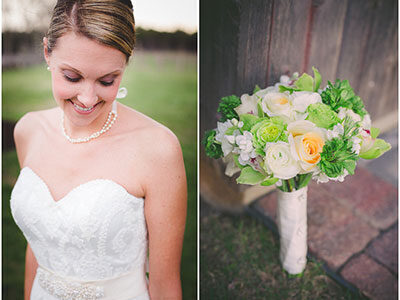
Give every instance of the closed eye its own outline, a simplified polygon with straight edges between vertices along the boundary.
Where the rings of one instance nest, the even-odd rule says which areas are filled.
[[[100,83],[104,86],[109,86],[113,85],[114,81],[115,80],[109,81],[102,81],[101,79]]]
[[[80,79],[80,77],[70,77],[65,74],[64,73],[64,78],[69,81],[72,82],[78,82]]]

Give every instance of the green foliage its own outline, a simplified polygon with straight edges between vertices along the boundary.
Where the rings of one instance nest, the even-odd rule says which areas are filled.
[[[251,114],[244,114],[240,115],[240,121],[244,122],[243,123],[243,127],[241,129],[244,131],[250,131],[251,128],[258,122],[259,122],[260,118]]]
[[[262,182],[261,183],[260,185],[263,186],[269,186],[275,184],[279,179],[274,177],[270,177],[268,178]]]
[[[299,90],[304,91],[308,91],[312,92],[313,90],[314,81],[312,77],[309,75],[305,73],[303,73],[295,83],[295,84],[298,89]]]
[[[307,186],[312,177],[312,173],[308,173],[306,174],[299,174],[292,178],[287,180],[282,180],[282,184],[281,186],[277,186],[277,188],[284,192],[291,192],[295,190],[298,190],[302,188]]]
[[[221,113],[221,121],[224,122],[227,120],[233,119],[234,118],[239,119],[239,117],[234,108],[238,107],[241,103],[241,102],[240,98],[234,95],[233,95],[221,98],[217,112]]]
[[[257,85],[256,85],[253,91],[253,95],[254,94],[261,90],[261,88]]]
[[[322,102],[328,105],[336,112],[338,112],[340,107],[344,107],[352,110],[363,118],[368,112],[365,110],[363,102],[359,96],[355,95],[354,91],[347,80],[339,81],[341,80],[337,79],[334,84],[328,81],[328,86],[325,91],[321,93]]]
[[[312,67],[312,69],[314,73],[314,83],[313,88],[314,86],[313,91],[316,92],[317,92],[320,86],[322,79],[322,78],[318,70],[314,67]]]
[[[205,152],[207,156],[217,159],[223,156],[223,154],[221,146],[215,139],[216,131],[214,130],[208,130],[210,131],[206,131],[202,142],[205,147]]]
[[[318,126],[327,129],[332,129],[340,120],[337,115],[329,106],[322,103],[315,103],[310,105],[309,105],[307,109],[308,115],[306,119],[312,122]]]
[[[295,91],[304,91],[317,92],[320,85],[322,79],[320,74],[318,70],[314,67],[312,67],[313,72],[314,74],[314,78],[308,74],[307,73],[303,73],[294,83],[295,87],[288,87],[281,85],[279,87],[279,92],[283,92],[288,91],[292,93]]]
[[[377,138],[380,132],[380,129],[378,128],[371,127],[370,132],[370,134],[373,139]]]
[[[321,154],[321,159],[318,165],[322,172],[326,174],[328,177],[335,178],[343,174],[345,168],[350,174],[354,174],[356,163],[358,156],[352,152],[352,144],[351,140],[344,138],[334,138],[326,141]]]
[[[364,159],[373,159],[377,158],[383,154],[391,149],[391,145],[383,140],[384,139],[376,139],[372,147],[367,151],[363,153],[360,153],[360,157]]]
[[[265,175],[261,173],[256,171],[250,166],[246,166],[241,170],[241,174],[240,175],[237,179],[237,183],[242,184],[255,185],[260,183],[264,181],[266,177]]]

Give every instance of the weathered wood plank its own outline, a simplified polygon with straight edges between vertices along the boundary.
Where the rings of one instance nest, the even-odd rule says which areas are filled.
[[[259,0],[255,1],[242,0],[240,3],[240,23],[238,37],[238,53],[236,86],[235,93],[239,95],[252,92],[255,85],[264,86],[266,82],[267,76],[268,50],[270,35],[272,8],[273,0]]]
[[[348,6],[344,26],[342,42],[337,70],[335,78],[331,78],[328,80],[333,81],[337,78],[344,79],[348,79],[351,85],[358,94],[359,90],[362,75],[362,71],[364,62],[364,56],[370,34],[371,26],[371,20],[375,12],[374,7],[375,0],[354,0],[348,2]]]
[[[291,75],[294,72],[301,72],[303,67],[304,62],[307,38],[308,18],[310,10],[310,1],[283,0],[274,2],[272,27],[271,32],[271,43],[270,47],[267,85],[272,85],[278,81],[280,75],[285,74]]]
[[[397,26],[398,10],[398,5],[396,0],[388,0],[384,1],[377,1],[374,10],[375,12],[371,20],[371,28],[369,38],[366,46],[359,90],[359,94],[363,99],[366,104],[368,110],[371,114],[372,119],[380,117],[393,110],[397,109],[397,101],[398,75],[397,71],[398,57],[397,36],[398,30]]]
[[[200,24],[200,114],[201,136],[206,129],[210,129],[215,127],[217,118],[216,112],[219,100],[223,96],[234,93],[237,75],[237,66],[236,65],[237,57],[239,22],[239,9],[237,3],[231,0],[221,0],[217,1],[207,0],[202,0],[200,3],[200,13],[201,15]]]
[[[308,61],[306,68],[307,73],[312,74],[312,66],[316,66],[322,75],[322,86],[326,86],[327,80],[334,81],[336,74],[336,69],[338,64],[346,13],[347,4],[347,0],[340,1],[332,0],[323,0],[316,1],[314,0],[312,9],[313,17],[311,33],[310,50]]]

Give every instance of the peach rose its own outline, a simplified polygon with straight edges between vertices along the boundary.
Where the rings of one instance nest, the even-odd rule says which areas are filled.
[[[325,141],[325,135],[321,129],[317,128],[313,123],[303,120],[305,121],[297,121],[292,123],[288,125],[289,137],[289,143],[291,147],[292,156],[298,161],[303,173],[308,173],[314,171],[316,165],[321,159],[320,153],[322,152]]]

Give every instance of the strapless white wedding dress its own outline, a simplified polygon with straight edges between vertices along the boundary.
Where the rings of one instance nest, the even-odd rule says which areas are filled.
[[[102,179],[91,180],[75,188],[57,202],[53,198],[45,182],[28,166],[22,169],[11,196],[11,208],[14,219],[24,234],[32,249],[38,262],[39,266],[33,285],[31,295],[31,300],[83,299],[120,300],[149,300],[145,267],[147,259],[147,231],[144,214],[144,199],[135,197],[127,192],[125,188],[113,181]]]

